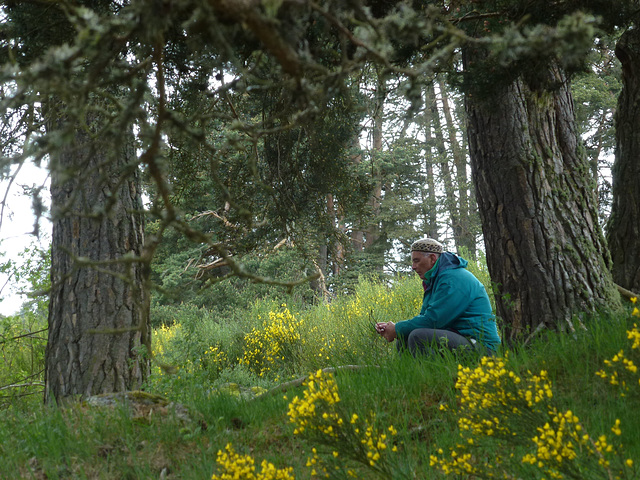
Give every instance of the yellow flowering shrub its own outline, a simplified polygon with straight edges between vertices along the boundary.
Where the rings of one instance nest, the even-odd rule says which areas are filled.
[[[249,455],[243,455],[236,453],[231,444],[227,444],[224,451],[218,451],[216,461],[219,470],[218,474],[212,475],[212,480],[294,480],[293,470],[291,467],[280,469],[276,468],[272,463],[263,460],[260,466],[260,471],[256,470],[255,462],[254,458]]]
[[[261,329],[255,328],[244,336],[244,348],[243,357],[239,359],[238,363],[245,365],[253,372],[260,376],[279,371],[286,370],[294,365],[302,339],[300,331],[303,321],[292,314],[284,304],[282,310],[278,312],[270,311],[268,319],[263,322]]]
[[[516,478],[521,474],[526,478],[580,478],[633,478],[633,460],[623,460],[622,449],[617,439],[621,432],[619,419],[612,428],[613,440],[604,435],[592,439],[572,410],[560,411],[553,403],[552,386],[546,371],[521,376],[506,367],[506,359],[485,357],[475,369],[459,366],[456,388],[458,392],[456,411],[461,442],[447,453],[440,449],[430,457],[430,465],[447,475],[474,475],[479,477]]]
[[[169,326],[164,324],[159,328],[152,330],[152,344],[154,351],[154,355],[157,357],[164,357],[171,349],[171,343],[181,332],[183,326],[179,323],[175,323]]]
[[[326,374],[321,370],[311,374],[305,384],[306,388],[301,398],[297,396],[289,403],[288,410],[289,421],[295,425],[294,434],[307,436],[325,447],[325,455],[321,455],[316,447],[312,448],[306,464],[312,478],[361,478],[358,474],[355,465],[359,463],[367,469],[391,478],[392,467],[389,461],[388,452],[396,452],[397,448],[391,441],[398,431],[390,425],[385,432],[380,432],[375,426],[375,416],[371,415],[371,420],[363,420],[356,414],[347,415],[340,407],[340,398],[337,384],[332,374]],[[212,480],[285,480],[294,479],[292,467],[279,469],[264,459],[258,471],[253,457],[236,453],[231,444],[227,444],[224,451],[218,451],[216,461],[219,471],[211,476]]]
[[[218,373],[228,366],[229,360],[227,355],[220,345],[216,345],[214,346],[210,346],[204,353],[202,360],[202,368],[211,371]]]
[[[306,428],[314,429],[331,436],[335,436],[337,432],[332,429],[334,424],[338,427],[343,426],[343,419],[331,407],[340,401],[337,385],[332,374],[324,375],[321,369],[314,374],[310,374],[306,383],[306,389],[301,399],[297,395],[289,404],[288,414],[290,421],[297,426],[293,434],[303,433]],[[317,421],[316,414],[321,415],[322,421]]]
[[[605,368],[598,371],[596,375],[600,377],[611,385],[617,387],[621,396],[626,396],[632,389],[636,394],[640,394],[640,372],[637,367],[640,363],[640,329],[637,323],[634,323],[633,327],[627,331],[627,338],[630,342],[630,347],[628,351],[621,350],[610,359],[604,360]],[[637,298],[633,297],[632,301],[634,305],[631,315],[634,317],[640,317],[640,312],[636,306]]]
[[[391,471],[388,452],[396,452],[397,448],[391,440],[398,433],[392,425],[385,431],[379,431],[375,425],[375,415],[370,415],[370,419],[362,419],[355,413],[349,414],[342,408],[337,384],[333,375],[319,370],[315,373],[310,374],[305,384],[306,388],[301,399],[297,395],[289,404],[288,411],[289,421],[295,425],[294,435],[305,435],[325,447],[327,455],[320,457],[316,448],[311,449],[313,454],[307,461],[307,466],[311,468],[311,475],[325,478],[351,476],[356,476],[352,465],[359,463],[369,469],[387,474]]]
[[[537,466],[542,471],[551,478],[586,478],[581,472],[585,471],[589,472],[596,478],[611,478],[612,473],[611,462],[620,459],[621,446],[614,447],[613,443],[609,442],[606,435],[600,435],[597,439],[593,439],[585,432],[577,417],[570,410],[564,413],[556,413],[553,417],[552,422],[537,428],[538,435],[532,438],[536,448],[535,452],[524,455],[522,462]],[[633,466],[632,460],[628,459],[622,465],[618,465],[616,472],[616,478],[625,478],[625,474],[633,474],[626,469]],[[611,430],[616,436],[622,435],[618,418]]]

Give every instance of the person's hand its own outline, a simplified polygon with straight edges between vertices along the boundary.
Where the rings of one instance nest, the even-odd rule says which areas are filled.
[[[389,342],[392,342],[396,338],[395,323],[393,322],[380,322],[376,324],[376,331],[384,338]]]

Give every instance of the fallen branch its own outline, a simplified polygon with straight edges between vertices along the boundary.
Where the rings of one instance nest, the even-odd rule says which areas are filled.
[[[20,335],[4,340],[0,341],[0,345],[8,342],[27,337],[35,339],[40,340],[46,341],[48,339],[42,337],[34,336],[35,334],[44,332],[48,330],[48,328],[46,328],[39,330],[31,332],[30,332]]]
[[[0,387],[0,391],[13,388],[18,388],[36,386],[43,387],[45,386],[44,382],[33,382],[31,383],[13,384]]]
[[[536,336],[543,330],[547,327],[544,323],[540,323],[532,333],[527,337],[523,343],[523,346],[525,346]]]
[[[616,284],[616,286],[620,294],[624,297],[630,300],[633,298],[640,298],[640,295],[629,290],[628,290],[621,286]]]
[[[308,379],[308,376],[304,376],[284,383],[272,388],[266,392],[256,397],[256,399],[260,399],[271,396],[278,393],[287,391],[288,389],[300,386]],[[339,370],[352,370],[350,371],[360,370],[366,368],[381,368],[376,365],[343,365],[345,366],[331,367],[321,369],[323,373],[335,373]]]

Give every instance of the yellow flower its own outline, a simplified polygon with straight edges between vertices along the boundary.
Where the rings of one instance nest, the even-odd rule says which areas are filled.
[[[261,465],[261,471],[256,474],[255,460],[250,456],[237,454],[230,443],[225,446],[225,451],[218,451],[216,462],[221,471],[221,475],[213,474],[212,480],[242,479],[251,480],[294,480],[293,471],[292,467],[282,469],[278,469],[272,464],[263,459]]]
[[[620,420],[618,419],[617,418],[614,425],[611,429],[614,434],[618,436],[622,434],[620,427]]]

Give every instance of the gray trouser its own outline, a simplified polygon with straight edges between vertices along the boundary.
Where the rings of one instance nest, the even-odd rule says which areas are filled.
[[[472,342],[466,337],[455,332],[448,330],[425,328],[412,330],[407,338],[398,338],[396,346],[399,352],[403,352],[407,350],[415,357],[417,355],[428,355],[437,354],[443,347],[452,350],[460,348],[467,348],[470,350],[477,350],[489,354],[491,353],[478,342]]]

